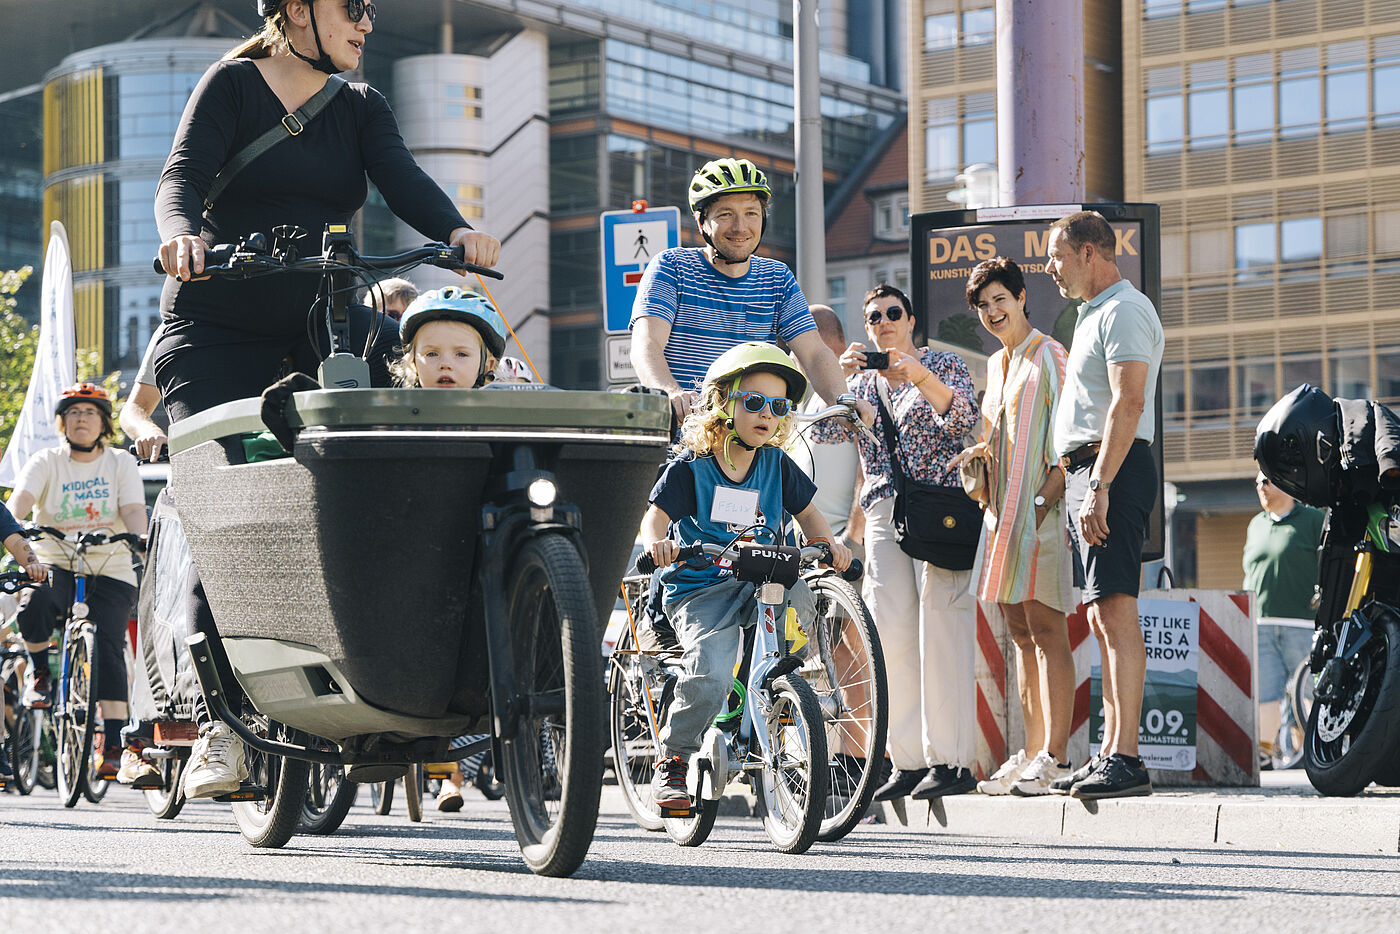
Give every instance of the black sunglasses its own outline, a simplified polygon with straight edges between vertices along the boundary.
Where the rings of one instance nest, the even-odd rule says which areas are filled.
[[[878,324],[883,320],[887,320],[893,322],[899,321],[904,315],[904,311],[902,307],[895,306],[883,312],[878,308],[868,314],[867,319],[867,324]]]
[[[375,22],[377,15],[377,8],[375,3],[364,0],[346,0],[346,9],[349,20],[353,23],[358,23],[367,13],[371,24]]]
[[[784,418],[790,410],[792,402],[784,397],[771,397],[752,391],[737,391],[730,394],[730,399],[740,401],[748,412],[756,414],[761,412],[766,404],[771,410],[773,415],[778,418]]]

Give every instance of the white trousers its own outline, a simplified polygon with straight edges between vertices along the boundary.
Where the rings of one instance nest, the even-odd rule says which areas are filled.
[[[908,556],[898,545],[893,525],[893,498],[886,498],[866,511],[865,544],[867,559],[863,596],[874,618],[882,646],[887,677],[889,708],[888,747],[895,769],[910,770],[941,765],[970,767],[975,759],[975,652],[976,602],[969,589],[972,571],[949,571]]]

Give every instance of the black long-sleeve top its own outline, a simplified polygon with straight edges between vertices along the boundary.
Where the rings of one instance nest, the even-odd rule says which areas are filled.
[[[319,251],[322,231],[327,223],[347,223],[368,197],[367,177],[374,182],[392,211],[430,240],[445,241],[454,229],[469,226],[440,187],[419,167],[403,141],[391,109],[382,95],[367,84],[350,83],[296,136],[282,140],[243,169],[220,195],[212,210],[204,210],[203,199],[219,170],[238,152],[281,120],[286,111],[252,60],[222,60],[208,69],[185,107],[157,193],[155,211],[162,243],[178,235],[198,235],[209,245],[236,241],[240,236],[289,224],[305,228],[311,235],[309,250]],[[209,280],[188,283],[167,277],[162,296],[162,313],[166,319],[204,322],[256,333],[291,334],[305,331],[307,311],[315,295],[317,277],[287,275],[251,281]]]

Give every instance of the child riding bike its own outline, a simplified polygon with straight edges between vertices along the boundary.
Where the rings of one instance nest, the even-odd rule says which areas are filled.
[[[812,502],[816,487],[781,448],[792,431],[792,410],[806,392],[807,379],[780,350],[766,343],[746,342],[727,350],[708,368],[701,398],[682,426],[681,456],[670,462],[651,493],[641,532],[645,549],[659,568],[674,562],[679,545],[697,541],[724,546],[751,535],[755,525],[781,529],[785,515],[794,515],[809,542],[824,541],[830,546],[833,566],[842,571],[850,565],[851,551],[834,539],[829,524]],[[757,608],[754,584],[735,579],[732,570],[723,563],[696,569],[685,565],[663,573],[665,607],[683,652],[683,666],[660,738],[660,755],[652,783],[653,801],[663,809],[687,809],[691,802],[686,780],[689,757],[698,751],[706,729],[721,710],[733,680],[733,668],[741,646],[741,627],[753,624]],[[800,581],[791,589],[791,603],[799,619],[810,618],[816,606],[807,585]]]

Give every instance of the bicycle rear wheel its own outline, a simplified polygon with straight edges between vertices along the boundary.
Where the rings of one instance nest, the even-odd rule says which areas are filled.
[[[97,701],[93,688],[96,679],[95,634],[91,623],[84,622],[65,635],[63,648],[65,679],[58,708],[54,714],[57,737],[57,783],[59,796],[65,807],[72,808],[83,794],[86,786],[92,747],[96,730],[96,711]]]
[[[383,782],[376,782],[371,784],[371,801],[374,812],[379,815],[387,815],[391,812],[394,793],[395,781],[391,779]]]
[[[609,661],[609,711],[611,752],[614,770],[627,807],[638,825],[648,831],[660,831],[666,826],[651,796],[650,785],[657,754],[651,731],[650,718],[654,715],[659,722],[662,716],[661,698],[653,698],[650,713],[643,692],[649,671],[658,667],[655,661],[631,654],[634,646],[630,631],[624,631]]]
[[[424,781],[422,763],[414,763],[403,779],[405,804],[409,820],[413,822],[422,822],[422,793]]]
[[[846,836],[865,816],[879,782],[887,735],[888,702],[883,653],[873,618],[856,589],[849,583],[831,574],[810,581],[817,605],[816,631],[810,635],[817,649],[799,672],[815,691],[825,726],[828,756],[829,788],[818,838],[824,842],[834,842]]]
[[[245,745],[249,777],[257,785],[265,789],[265,797],[258,801],[232,803],[232,809],[241,833],[248,843],[257,848],[278,848],[284,846],[297,831],[309,781],[310,764],[306,761],[265,754]],[[294,731],[276,722],[255,714],[245,715],[244,720],[258,734],[276,739],[295,741]]]
[[[829,780],[825,735],[820,707],[815,693],[805,681],[793,674],[774,680],[771,690],[773,705],[763,726],[767,731],[773,759],[757,774],[757,797],[762,813],[764,828],[773,843],[780,851],[791,854],[802,854],[815,842],[824,816]]]
[[[181,789],[184,767],[188,759],[188,755],[178,755],[157,760],[157,766],[163,783],[159,788],[145,789],[144,796],[148,807],[157,820],[169,820],[174,818],[180,813],[186,800]]]
[[[307,793],[302,812],[300,829],[307,833],[322,835],[332,834],[340,827],[354,803],[360,787],[358,783],[345,781],[343,765],[311,764]]]
[[[603,685],[599,626],[587,574],[574,542],[559,534],[546,534],[524,543],[506,577],[515,679],[523,710],[514,737],[499,740],[501,774],[516,834],[525,862],[534,873],[549,876],[569,876],[584,860],[595,830],[602,782],[603,738],[600,691]]]

